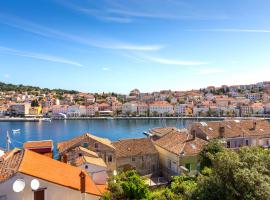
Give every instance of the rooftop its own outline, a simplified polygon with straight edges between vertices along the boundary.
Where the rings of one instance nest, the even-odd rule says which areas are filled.
[[[106,168],[107,166],[103,159],[101,158],[92,157],[86,156],[80,156],[82,157],[78,157],[75,162],[76,167],[77,166],[80,166],[85,163],[87,163],[99,166],[104,167]]]
[[[180,131],[176,130],[172,132],[171,132],[156,140],[154,143],[158,146],[174,154],[179,155],[183,153],[188,156],[195,155],[199,153],[203,145],[207,142],[203,140],[196,137],[195,140],[192,135],[188,134],[188,132],[186,131]]]
[[[192,126],[199,129],[208,136],[209,139],[217,138],[220,137],[220,128],[224,128],[223,134],[225,138],[226,137],[232,137],[253,136],[259,136],[270,135],[270,123],[266,120],[261,120],[255,119],[253,120],[227,120],[221,121],[201,122],[193,123]]]
[[[57,148],[59,152],[60,153],[61,153],[70,148],[74,147],[83,140],[87,138],[90,138],[107,146],[114,149],[114,147],[109,139],[105,138],[98,137],[89,133],[85,133],[85,134],[78,136],[69,140],[58,143]]]
[[[83,173],[86,175],[86,193],[92,194],[97,196],[101,196],[101,193],[98,188],[91,179],[85,172],[78,168],[72,166],[52,159],[29,150],[18,150],[18,149],[8,155],[5,159],[0,162],[0,182],[7,180],[15,174],[20,173],[35,177],[50,182],[76,190],[80,190],[80,174]]]
[[[158,153],[153,144],[150,138],[138,138],[136,139],[125,139],[117,141],[112,143],[116,150],[116,156],[117,158],[134,156],[151,154],[155,154]]]

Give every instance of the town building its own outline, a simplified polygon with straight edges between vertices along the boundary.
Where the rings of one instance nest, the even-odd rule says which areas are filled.
[[[137,138],[135,139],[123,139],[112,143],[112,144],[115,148],[116,158],[116,167],[117,171],[125,171],[134,169],[141,175],[150,175],[157,174],[159,170],[159,160],[158,153],[150,138]]]
[[[42,140],[38,141],[28,141],[23,144],[23,148],[26,149],[31,150],[37,153],[47,156],[51,158],[53,158],[53,141],[51,140]]]
[[[126,104],[125,102],[122,106],[122,114],[128,115],[136,113],[135,114],[136,116],[137,112],[137,109],[138,107],[136,103],[128,102]]]
[[[15,116],[25,116],[29,114],[29,110],[31,106],[31,104],[29,103],[17,103],[15,104],[11,104],[9,108],[10,115]]]
[[[158,101],[154,102],[149,105],[149,109],[150,115],[154,116],[157,115],[165,115],[172,114],[174,113],[173,106],[166,101]]]
[[[103,159],[98,157],[90,156],[79,156],[75,161],[75,166],[85,170],[91,177],[95,184],[107,184],[108,177],[107,170],[107,166]]]
[[[189,128],[191,134],[204,140],[208,141],[212,139],[220,139],[224,144],[227,148],[231,148],[235,149],[239,148],[243,146],[255,146],[270,147],[270,123],[266,120],[259,120],[253,119],[255,120],[227,120],[221,121],[201,122],[193,123]]]
[[[75,199],[86,200],[97,200],[101,198],[103,192],[99,188],[85,172],[79,168],[57,161],[29,150],[23,150],[15,149],[10,152],[3,158],[1,158],[0,165],[0,195],[1,199],[10,199],[14,200],[27,199],[32,199],[37,200],[42,199],[51,200],[60,199],[71,200]],[[12,189],[17,182],[24,186],[19,188],[22,191],[14,192]],[[34,181],[38,183],[35,189],[30,184]]]
[[[85,134],[76,137],[70,140],[65,141],[58,143],[57,147],[59,155],[61,161],[66,161],[66,159],[68,160],[70,159],[66,157],[70,151],[71,151],[75,148],[80,146],[97,153],[99,157],[103,159],[107,166],[108,172],[111,173],[115,170],[116,166],[115,161],[116,163],[115,152],[115,147],[113,146],[111,141],[105,138],[98,137],[89,133],[85,133]]]
[[[184,174],[195,175],[200,168],[199,159],[198,155],[202,148],[207,142],[197,137],[190,135],[187,130],[180,130],[175,128],[170,130],[165,127],[164,134],[162,128],[157,131],[162,136],[153,140],[153,142],[159,154],[160,165],[161,171],[163,176],[169,179],[173,176]]]

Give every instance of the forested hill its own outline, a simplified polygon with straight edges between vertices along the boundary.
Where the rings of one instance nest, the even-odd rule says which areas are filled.
[[[19,93],[24,92],[28,92],[29,94],[34,93],[49,93],[54,92],[58,94],[68,93],[73,94],[75,94],[79,92],[74,90],[55,89],[42,88],[33,86],[24,85],[20,84],[18,85],[12,84],[8,84],[1,82],[0,83],[0,92],[3,92],[14,91]]]

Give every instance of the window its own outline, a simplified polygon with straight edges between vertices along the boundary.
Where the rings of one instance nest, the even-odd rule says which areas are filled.
[[[132,157],[132,162],[135,162],[135,157]]]
[[[85,169],[88,169],[88,165],[85,165]]]
[[[98,143],[94,143],[94,148],[98,149],[96,148],[98,148]]]
[[[266,145],[269,146],[269,139],[266,140]]]
[[[88,143],[83,143],[83,147],[86,148],[88,147]]]
[[[249,146],[249,140],[245,140],[246,147],[247,146]]]
[[[112,155],[109,155],[108,158],[108,162],[112,162]]]
[[[82,153],[79,153],[79,157],[83,156],[82,155]]]
[[[227,141],[227,148],[230,148],[230,141]]]
[[[172,165],[171,160],[168,160],[168,168],[171,169]]]
[[[186,163],[185,166],[186,170],[187,168],[189,172],[191,169],[191,164],[190,163]]]
[[[45,190],[44,189],[42,190],[34,191],[34,200],[45,200]]]

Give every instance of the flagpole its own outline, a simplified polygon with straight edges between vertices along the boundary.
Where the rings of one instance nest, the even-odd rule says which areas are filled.
[[[9,133],[7,130],[6,141],[6,145],[7,151],[10,151],[10,142],[11,144]]]

